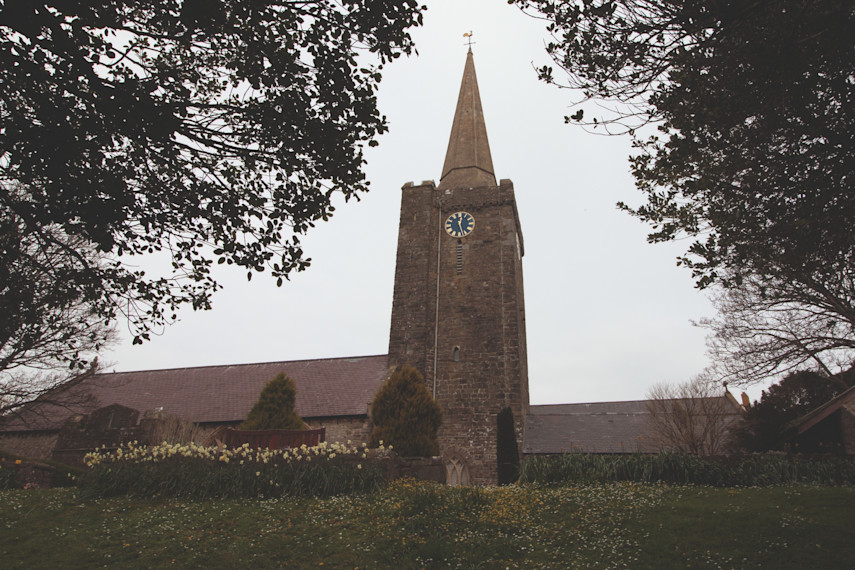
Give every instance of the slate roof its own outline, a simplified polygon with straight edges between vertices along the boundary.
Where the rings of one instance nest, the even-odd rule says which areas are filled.
[[[652,453],[659,451],[659,445],[646,435],[647,400],[630,401],[545,405],[531,405],[526,419],[523,454],[555,454],[576,452],[587,453],[633,453],[637,452]],[[738,413],[734,407],[731,414],[738,418]]]
[[[115,403],[143,412],[162,407],[164,412],[189,421],[201,423],[217,423],[243,421],[265,385],[281,371],[292,378],[297,385],[296,412],[304,418],[366,415],[373,396],[388,376],[387,355],[276,362],[99,374],[85,380],[62,395],[69,407],[42,405],[0,425],[0,431],[58,430],[67,418],[75,413],[84,413]]]
[[[647,414],[644,401],[611,402],[545,405],[531,405],[526,420],[523,453],[530,454],[583,452],[593,453],[627,453],[650,450],[645,448],[643,439],[644,419]]]

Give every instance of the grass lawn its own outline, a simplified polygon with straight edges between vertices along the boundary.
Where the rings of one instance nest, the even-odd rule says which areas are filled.
[[[621,484],[581,487],[452,488],[404,480],[377,494],[327,499],[228,500],[194,501],[120,498],[84,499],[73,489],[0,491],[0,560],[3,568],[180,567],[247,568],[614,568],[855,568],[855,487],[785,487],[728,489]]]

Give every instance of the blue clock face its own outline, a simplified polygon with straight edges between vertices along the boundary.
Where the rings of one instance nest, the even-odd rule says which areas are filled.
[[[445,229],[450,236],[457,238],[464,237],[470,234],[474,228],[475,224],[474,216],[466,212],[456,212],[449,216],[445,223]]]

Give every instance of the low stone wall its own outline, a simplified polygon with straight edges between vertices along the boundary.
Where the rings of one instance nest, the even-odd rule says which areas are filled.
[[[0,435],[0,449],[16,455],[33,458],[49,459],[57,441],[58,436],[58,432],[35,432],[31,433],[23,432],[18,433],[9,433]]]
[[[441,457],[419,458],[403,458],[391,453],[391,455],[383,460],[384,472],[386,479],[390,481],[403,478],[413,478],[421,480],[439,482],[437,483],[446,483],[446,472],[444,464]]]

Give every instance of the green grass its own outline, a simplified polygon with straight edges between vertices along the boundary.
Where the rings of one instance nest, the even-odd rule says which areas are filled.
[[[626,484],[545,487],[533,485],[498,488],[453,488],[404,480],[373,494],[326,498],[305,498],[200,500],[115,498],[81,499],[75,489],[0,491],[0,559],[4,568],[87,568],[105,565],[124,568],[197,567],[226,568],[493,568],[855,568],[855,487],[809,487],[727,488]]]

